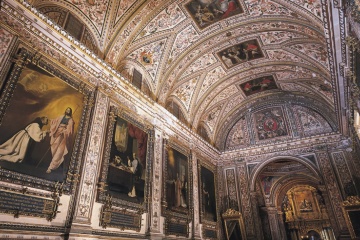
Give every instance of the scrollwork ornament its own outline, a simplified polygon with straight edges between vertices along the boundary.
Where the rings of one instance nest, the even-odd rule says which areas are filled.
[[[348,196],[344,202],[343,201],[343,206],[360,206],[360,197],[358,196]]]

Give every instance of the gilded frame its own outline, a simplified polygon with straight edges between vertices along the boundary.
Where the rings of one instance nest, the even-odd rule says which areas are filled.
[[[103,160],[101,168],[99,184],[98,185],[98,194],[97,201],[105,204],[110,195],[112,199],[111,204],[116,207],[124,207],[130,210],[137,211],[138,215],[149,211],[149,202],[151,191],[150,192],[151,186],[151,175],[153,152],[153,142],[154,132],[153,127],[149,124],[140,122],[130,115],[130,112],[126,112],[119,107],[111,106],[110,108],[107,126],[106,138],[103,153]],[[129,201],[120,197],[115,196],[111,196],[111,192],[107,183],[109,175],[109,168],[111,160],[111,152],[115,129],[115,124],[118,118],[119,118],[131,124],[147,134],[146,164],[143,169],[145,172],[144,195],[143,202],[137,203]]]
[[[14,94],[18,82],[23,71],[30,67],[38,69],[52,77],[56,77],[57,81],[62,82],[73,91],[84,96],[81,105],[82,110],[78,112],[80,121],[75,123],[77,128],[76,134],[73,138],[72,150],[68,156],[69,161],[63,179],[58,181],[46,179],[28,174],[15,171],[11,169],[0,168],[0,180],[11,183],[24,185],[45,190],[53,191],[58,188],[60,182],[62,187],[61,192],[69,194],[75,191],[76,184],[79,180],[81,168],[86,141],[86,135],[88,131],[91,117],[91,112],[95,98],[95,89],[83,83],[70,72],[62,68],[41,54],[32,52],[26,48],[24,47],[18,49],[16,55],[13,56],[13,63],[6,78],[2,80],[2,91],[0,97],[0,127],[3,123],[5,114],[11,109],[10,104]]]
[[[227,239],[229,240],[230,238],[227,228],[228,221],[238,221],[241,233],[242,240],[246,240],[247,239],[246,237],[245,226],[243,218],[241,213],[240,212],[230,208],[228,210],[222,214],[222,217],[224,221],[226,238]]]
[[[346,223],[347,225],[352,239],[360,239],[360,217],[359,219],[360,213],[360,197],[356,196],[349,196],[343,203],[343,213],[345,217]]]
[[[212,224],[218,222],[219,220],[218,204],[217,197],[218,193],[217,188],[217,181],[216,166],[214,166],[210,164],[200,160],[198,160],[198,182],[199,196],[200,222],[203,223]],[[213,200],[215,204],[215,214],[214,218],[215,217],[214,221],[212,221],[207,218],[206,218],[204,213],[205,209],[203,209],[204,204],[205,195],[209,195],[209,200]],[[213,180],[213,185],[209,187],[214,189],[203,189],[205,183],[204,180],[209,180],[204,178],[206,178],[208,174],[212,174],[211,178],[212,176]],[[207,187],[206,184],[205,187]]]

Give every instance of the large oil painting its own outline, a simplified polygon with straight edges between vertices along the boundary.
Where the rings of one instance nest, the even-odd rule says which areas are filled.
[[[237,0],[193,0],[186,4],[186,9],[187,9],[199,28],[202,29],[212,24],[243,12],[243,10],[241,6]]]
[[[64,181],[70,164],[74,148],[74,143],[80,127],[84,108],[84,95],[64,81],[39,67],[29,63],[22,71],[17,82],[8,106],[0,124],[0,167],[12,171],[53,181]]]
[[[249,40],[232,46],[225,49],[217,53],[219,57],[223,63],[227,68],[231,68],[239,64],[256,59],[264,57],[257,39],[252,39],[254,40]]]
[[[211,221],[216,222],[217,220],[216,199],[215,184],[215,182],[214,174],[212,171],[205,167],[200,165],[200,179],[199,183],[200,203],[200,207],[202,219],[203,220]]]
[[[248,96],[252,95],[256,93],[262,92],[267,90],[278,89],[278,88],[275,81],[273,76],[271,75],[267,76],[266,76],[254,79],[241,84],[240,87],[246,96]]]
[[[167,171],[165,179],[167,208],[169,210],[181,213],[187,213],[189,206],[189,200],[190,188],[188,179],[188,157],[182,153],[171,147],[167,147],[166,161]]]
[[[111,143],[110,160],[109,158],[107,177],[106,181],[108,186],[109,193],[115,198],[134,203],[141,204],[144,202],[145,190],[145,184],[147,160],[148,138],[148,133],[126,120],[118,116],[114,124],[113,129],[114,129]]]

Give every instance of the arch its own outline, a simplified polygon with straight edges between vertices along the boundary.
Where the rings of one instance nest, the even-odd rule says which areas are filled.
[[[253,192],[255,191],[256,180],[259,174],[264,168],[266,166],[271,163],[276,162],[276,161],[285,159],[294,161],[304,165],[306,167],[313,173],[322,181],[321,175],[319,171],[314,164],[310,162],[311,161],[307,159],[302,157],[296,156],[289,156],[286,155],[282,156],[278,156],[268,159],[261,163],[257,165],[256,166],[250,177],[250,191]]]

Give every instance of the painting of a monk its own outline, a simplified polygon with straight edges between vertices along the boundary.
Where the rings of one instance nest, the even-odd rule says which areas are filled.
[[[64,181],[68,169],[72,154],[75,140],[81,120],[84,103],[84,95],[61,79],[34,65],[28,64],[22,71],[13,94],[0,125],[0,166],[5,169],[28,175],[55,181]]]

